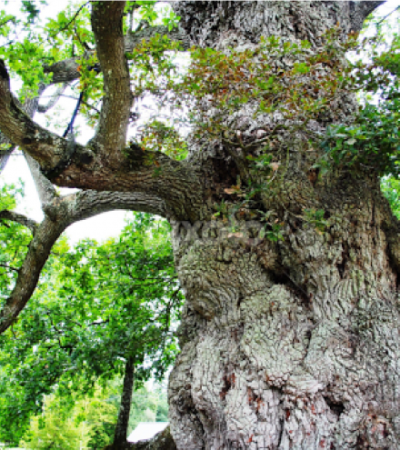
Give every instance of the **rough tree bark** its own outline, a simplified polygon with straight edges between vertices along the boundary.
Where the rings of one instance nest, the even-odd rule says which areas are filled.
[[[171,431],[179,450],[215,449],[344,449],[357,448],[396,449],[400,447],[399,302],[397,291],[399,279],[398,236],[398,226],[380,192],[378,178],[372,173],[333,173],[319,180],[311,176],[312,158],[300,157],[295,148],[288,148],[290,159],[285,175],[275,180],[269,194],[262,197],[264,211],[274,210],[284,225],[284,240],[276,244],[261,240],[247,226],[238,233],[231,233],[221,224],[176,225],[174,237],[176,262],[187,300],[181,331],[182,351],[171,375],[169,390]],[[223,50],[230,46],[244,48],[258,42],[260,36],[277,35],[290,40],[308,39],[317,50],[323,32],[339,22],[344,35],[353,30],[358,31],[366,13],[378,5],[370,2],[181,2],[174,6],[194,44]],[[234,185],[238,171],[222,144],[214,141],[202,146],[192,140],[191,159],[204,167],[213,164],[213,177],[226,187]],[[254,138],[258,131],[271,128],[271,118],[253,119],[247,104],[229,125],[246,139]],[[354,98],[338,97],[331,105],[332,114],[321,127],[332,121],[346,121],[356,109]],[[305,208],[323,208],[331,226],[323,234],[300,218]]]
[[[174,226],[173,239],[176,265],[187,299],[180,332],[182,350],[170,378],[169,392],[171,433],[179,450],[254,449],[396,449],[400,447],[399,359],[400,353],[398,285],[400,269],[399,225],[380,192],[378,176],[371,170],[334,170],[320,179],[311,168],[318,157],[318,148],[304,155],[282,131],[275,156],[286,169],[270,183],[270,190],[261,194],[254,209],[272,213],[282,225],[282,240],[275,243],[260,237],[261,219],[243,220],[240,232],[232,232],[221,218],[215,219],[213,207],[224,199],[233,212],[240,200],[224,191],[236,183],[246,165],[246,157],[228,143],[214,139],[189,139],[190,157],[181,163],[161,154],[134,149],[122,152],[132,98],[126,75],[121,19],[124,2],[97,2],[93,4],[92,21],[101,68],[106,69],[105,94],[97,136],[85,146],[77,145],[71,150],[65,140],[37,126],[13,101],[6,68],[0,64],[0,130],[36,160],[54,184],[103,191],[135,192],[153,200],[153,211],[169,219]],[[339,24],[343,36],[359,30],[365,17],[382,2],[206,2],[179,2],[173,6],[182,18],[181,25],[193,44],[225,51],[230,47],[245,49],[258,44],[261,35],[275,35],[290,41],[309,40],[312,52],[318,51],[325,31]],[[280,117],[264,115],[253,118],[254,105],[246,105],[232,117],[226,117],[226,124],[250,144],[273,127]],[[357,107],[354,98],[341,91],[331,102],[331,109],[311,125],[322,132],[330,122],[349,122]],[[304,209],[324,209],[327,226],[323,233],[305,219]],[[241,211],[242,220],[257,211]],[[277,61],[277,66],[284,70],[286,61]],[[154,163],[160,174],[154,177]],[[256,181],[263,182],[261,171]],[[67,72],[73,71],[73,60]]]

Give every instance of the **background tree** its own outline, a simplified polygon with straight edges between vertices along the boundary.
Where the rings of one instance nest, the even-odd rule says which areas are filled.
[[[72,412],[61,409],[57,399],[48,396],[46,403],[43,417],[40,416],[32,418],[30,430],[30,442],[22,441],[23,448],[38,449],[47,449],[51,448],[58,449],[75,450],[79,448],[86,448],[90,440],[90,427],[84,422],[76,423],[76,413],[69,417],[65,415]]]
[[[73,393],[67,397],[60,397],[60,392],[53,394],[46,398],[42,412],[36,416],[31,417],[29,429],[23,433],[23,437],[20,445],[25,448],[33,448],[37,449],[48,448],[50,444],[55,448],[59,441],[67,441],[67,446],[74,449],[83,448],[98,450],[102,449],[113,441],[120,400],[120,393],[122,389],[121,381],[117,379],[102,387],[97,384],[90,394]],[[134,391],[130,418],[129,433],[134,430],[140,421],[167,421],[167,401],[164,389],[149,390],[145,385]]]
[[[383,2],[179,2],[173,5],[182,29],[169,39],[158,36],[142,41],[156,31],[148,27],[130,28],[129,11],[143,2],[90,2],[90,30],[84,22],[77,36],[72,36],[74,18],[50,24],[57,37],[49,36],[50,45],[33,41],[34,54],[45,63],[38,79],[45,85],[80,79],[80,86],[90,98],[101,99],[100,112],[91,116],[97,127],[92,140],[81,145],[38,126],[13,97],[7,64],[0,64],[0,128],[3,134],[37,162],[36,171],[58,186],[81,188],[81,192],[60,199],[53,193],[42,203],[47,216],[36,231],[2,314],[2,331],[9,327],[29,299],[48,253],[62,230],[75,220],[117,207],[160,214],[173,224],[174,261],[187,299],[180,332],[181,353],[170,378],[169,393],[171,431],[178,449],[223,448],[398,448],[399,440],[398,356],[400,352],[397,293],[400,265],[399,224],[380,190],[379,178],[385,174],[398,175],[397,72],[384,60],[374,60],[375,66],[351,65],[343,56],[356,45],[354,39],[365,18]],[[132,106],[145,91],[179,103],[185,101],[193,128],[180,155],[181,139],[169,126],[153,121],[134,142],[127,143]],[[176,40],[196,46],[189,75],[180,80],[168,55],[179,47]],[[362,88],[375,92],[385,85],[390,87],[384,102],[359,108],[354,94]],[[51,40],[62,49],[61,53],[51,54]],[[74,47],[85,30],[87,44]]]
[[[4,397],[1,426],[6,441],[18,441],[31,414],[41,408],[43,395],[50,392],[58,385],[58,396],[69,398],[71,393],[90,391],[99,379],[103,384],[120,375],[124,379],[119,421],[116,417],[115,446],[126,442],[131,400],[135,377],[137,386],[150,376],[161,379],[173,360],[177,351],[171,328],[177,321],[182,298],[172,263],[172,249],[167,238],[168,224],[139,213],[127,225],[118,240],[111,240],[101,245],[89,241],[78,244],[74,250],[70,250],[65,240],[59,242],[45,270],[44,276],[32,301],[21,316],[22,321],[13,325],[11,330],[0,338],[3,379],[1,385]],[[21,236],[14,231],[14,235],[9,235],[6,249],[14,249],[13,241]],[[10,280],[4,279],[1,290],[5,294]],[[9,426],[10,422],[19,427],[19,433]],[[56,411],[48,420],[56,420]],[[18,251],[13,252],[14,259],[18,259]],[[14,398],[20,392],[19,402]]]

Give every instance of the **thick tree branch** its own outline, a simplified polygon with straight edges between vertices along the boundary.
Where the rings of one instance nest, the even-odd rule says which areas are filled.
[[[13,211],[5,210],[1,211],[0,212],[0,219],[3,219],[13,221],[25,226],[30,229],[33,235],[34,235],[38,226],[38,223],[31,219],[21,214],[17,213]]]
[[[31,174],[35,184],[36,188],[41,204],[42,209],[45,209],[46,205],[51,203],[57,195],[54,187],[50,181],[44,176],[40,170],[40,167],[36,160],[33,159],[29,154],[25,153],[25,158],[29,167]]]
[[[3,134],[15,144],[19,146],[39,162],[42,169],[47,170],[51,170],[63,163],[67,164],[71,154],[68,141],[42,128],[31,119],[28,114],[19,107],[14,99],[10,89],[10,80],[4,62],[0,59],[0,128]],[[73,152],[78,154],[85,153],[88,158],[88,151],[81,146],[77,145]]]
[[[4,169],[13,151],[15,150],[16,146],[9,138],[0,132],[0,146],[9,146],[8,150],[2,151],[0,150],[0,174]],[[38,107],[38,103],[41,95],[45,89],[44,84],[40,83],[38,91],[38,95],[33,98],[28,98],[25,102],[23,108],[27,114],[32,118]],[[14,98],[14,100],[19,107],[22,107],[22,106],[18,100]]]
[[[169,216],[179,219],[193,219],[202,203],[202,189],[200,181],[196,173],[184,162],[178,162],[161,153],[146,151],[135,145],[129,147],[120,152],[120,162],[112,165],[102,159],[100,155],[95,155],[92,149],[64,139],[44,129],[35,123],[27,114],[18,107],[11,94],[8,74],[2,61],[0,67],[0,128],[4,134],[31,156],[39,163],[41,169],[50,180],[61,186],[94,189],[100,191],[143,192],[165,201]]]
[[[45,219],[38,225],[21,215],[7,211],[0,212],[0,218],[14,220],[35,230],[33,238],[31,242],[25,259],[20,269],[15,286],[0,314],[0,333],[4,332],[13,322],[28,302],[34,291],[38,282],[40,274],[55,242],[66,228],[73,223],[96,215],[100,213],[120,209],[133,210],[163,215],[167,214],[164,202],[147,194],[132,194],[128,193],[84,191],[61,198],[55,198],[51,204],[47,204],[45,209],[46,215]]]
[[[96,43],[96,49],[104,77],[104,97],[97,131],[92,143],[99,148],[101,153],[106,155],[109,161],[121,161],[121,155],[120,150],[125,146],[131,105],[132,105],[132,95],[130,89],[130,78],[128,65],[125,56],[125,49],[122,25],[125,1],[100,1],[92,3],[91,23]]]
[[[381,1],[350,1],[350,11],[352,27],[355,32],[360,31],[363,25],[364,20],[377,8],[385,2],[385,0]]]

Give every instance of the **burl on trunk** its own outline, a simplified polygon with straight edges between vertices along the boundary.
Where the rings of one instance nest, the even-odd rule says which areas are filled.
[[[260,236],[260,222],[242,220],[234,231],[219,218],[193,223],[176,223],[173,234],[177,267],[187,298],[180,334],[182,351],[171,375],[169,389],[171,432],[179,450],[256,449],[400,449],[399,303],[396,291],[399,271],[399,245],[395,240],[398,226],[381,194],[377,175],[360,169],[352,171],[335,170],[323,177],[316,177],[311,167],[317,156],[306,156],[291,146],[284,151],[286,168],[261,197],[261,209],[272,211],[281,226],[277,242]],[[344,36],[360,29],[363,20],[380,2],[198,2],[178,2],[174,8],[182,18],[182,24],[194,43],[224,51],[229,47],[244,48],[257,44],[261,36],[276,35],[291,41],[308,40],[317,52],[324,32],[339,23]],[[201,147],[193,139],[190,159],[214,182],[211,201],[221,200],[225,189],[236,183],[238,171],[230,152],[216,139]],[[276,118],[252,117],[248,104],[228,123],[250,140],[260,130],[269,129]],[[349,121],[357,108],[353,96],[339,95],[331,103],[331,113],[313,125],[324,130],[328,123]],[[322,227],[303,219],[304,211],[323,209]]]

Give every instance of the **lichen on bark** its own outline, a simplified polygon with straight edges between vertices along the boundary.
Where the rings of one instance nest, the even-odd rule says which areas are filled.
[[[173,238],[177,268],[187,299],[180,332],[182,351],[170,378],[169,392],[171,429],[178,450],[217,449],[344,449],[357,448],[396,449],[400,446],[399,359],[400,352],[397,247],[393,240],[397,226],[380,191],[377,176],[362,169],[334,170],[323,178],[310,174],[313,161],[292,148],[287,148],[289,163],[260,199],[262,210],[274,212],[282,225],[280,238],[273,242],[237,221],[233,230],[223,218],[210,215],[201,223],[175,225]],[[317,52],[325,31],[339,22],[344,35],[356,28],[355,4],[348,2],[179,2],[174,8],[182,16],[183,26],[196,44],[223,50],[228,47],[251,46],[263,35],[275,34],[292,41],[307,38]],[[235,166],[232,156],[215,139],[207,144],[192,139],[190,157],[201,167],[218,174],[218,182],[226,188],[235,178],[225,168]],[[314,125],[322,128],[335,121],[350,120],[356,109],[354,97],[341,95],[331,104],[335,113]],[[248,105],[234,116],[226,118],[226,124],[244,134],[266,129],[266,115],[245,121]],[[323,226],[313,223],[305,211],[324,210]]]

